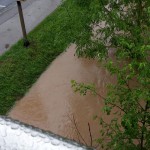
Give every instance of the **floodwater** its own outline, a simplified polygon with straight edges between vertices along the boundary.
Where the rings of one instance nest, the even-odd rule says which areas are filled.
[[[9,116],[15,119],[19,120],[28,124],[33,125],[42,129],[51,131],[56,134],[72,139],[85,144],[91,145],[90,132],[92,135],[92,140],[98,138],[99,134],[99,126],[98,120],[93,120],[94,115],[105,116],[101,110],[104,105],[102,99],[89,93],[88,92],[86,96],[82,96],[78,93],[74,93],[74,92],[71,86],[71,80],[75,80],[78,82],[91,83],[95,83],[99,93],[102,95],[106,95],[106,83],[114,81],[114,78],[110,76],[108,72],[94,60],[90,60],[81,58],[80,59],[74,56],[75,50],[75,45],[72,44],[67,50],[67,51],[60,55],[47,69],[29,91],[24,98],[17,102],[13,109],[10,111]]]

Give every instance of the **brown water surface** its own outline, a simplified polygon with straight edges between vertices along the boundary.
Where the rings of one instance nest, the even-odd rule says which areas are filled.
[[[80,142],[90,144],[90,140],[88,123],[90,124],[91,132],[94,140],[99,136],[99,131],[98,120],[96,121],[93,120],[93,116],[96,115],[105,116],[101,111],[103,105],[103,101],[97,97],[89,93],[85,96],[81,96],[77,93],[73,92],[70,81],[75,80],[78,82],[95,83],[99,91],[102,95],[106,95],[106,83],[111,82],[114,80],[104,68],[99,66],[96,61],[80,58],[80,59],[74,56],[75,50],[75,45],[71,45],[68,50],[59,56],[48,68],[41,76],[26,95],[24,98],[17,102],[13,109],[10,111],[9,116],[13,118],[34,126],[47,130],[49,130],[56,134],[70,138]],[[81,137],[77,131],[78,128],[79,133],[83,136]],[[76,129],[75,124],[78,125]],[[83,142],[82,138],[85,140]]]

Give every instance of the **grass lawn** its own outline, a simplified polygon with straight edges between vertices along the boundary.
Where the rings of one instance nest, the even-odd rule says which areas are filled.
[[[0,57],[0,115],[6,115],[7,113],[12,107],[16,101],[21,99],[41,74],[54,59],[61,53],[65,50],[70,43],[74,42],[78,35],[84,28],[82,21],[82,16],[83,15],[76,13],[80,11],[80,8],[68,0],[64,3],[51,14],[39,25],[31,32],[29,33],[28,37],[31,44],[29,48],[24,48],[22,41],[20,41],[10,48],[11,49],[1,56]],[[77,17],[78,22],[72,21],[76,19],[71,19],[71,17]]]

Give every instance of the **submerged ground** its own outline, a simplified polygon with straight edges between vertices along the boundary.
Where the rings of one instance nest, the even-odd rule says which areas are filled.
[[[82,96],[74,92],[71,86],[71,80],[73,79],[79,82],[90,83],[95,83],[101,95],[105,95],[106,91],[106,84],[113,80],[109,75],[107,71],[103,67],[98,66],[97,62],[92,60],[84,59],[80,59],[74,56],[75,52],[75,45],[71,45],[68,50],[58,57],[48,68],[41,76],[38,80],[26,95],[23,99],[16,103],[16,106],[9,112],[9,116],[13,118],[40,128],[51,131],[62,136],[73,139],[77,141],[90,146],[91,141],[89,134],[89,128],[88,123],[89,123],[92,136],[93,140],[93,145],[95,145],[94,139],[95,140],[99,137],[99,125],[98,120],[93,120],[94,115],[105,116],[101,111],[104,105],[103,100],[89,93],[85,96]],[[109,117],[106,118],[109,119]]]

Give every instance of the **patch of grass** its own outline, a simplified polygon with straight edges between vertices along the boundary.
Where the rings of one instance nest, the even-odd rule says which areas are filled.
[[[80,24],[82,21],[82,15],[76,13],[72,13],[75,12],[80,11],[80,7],[72,3],[69,0],[64,3],[51,14],[39,25],[31,32],[29,33],[28,37],[31,44],[29,48],[24,48],[21,40],[13,46],[4,54],[0,58],[0,115],[6,115],[10,108],[14,105],[15,101],[20,99],[29,89],[32,85],[51,62],[61,53],[66,49],[68,45],[74,41],[78,34],[82,31],[84,27]],[[72,20],[70,15],[78,18],[78,23]],[[68,14],[68,10],[70,13],[72,14]]]

